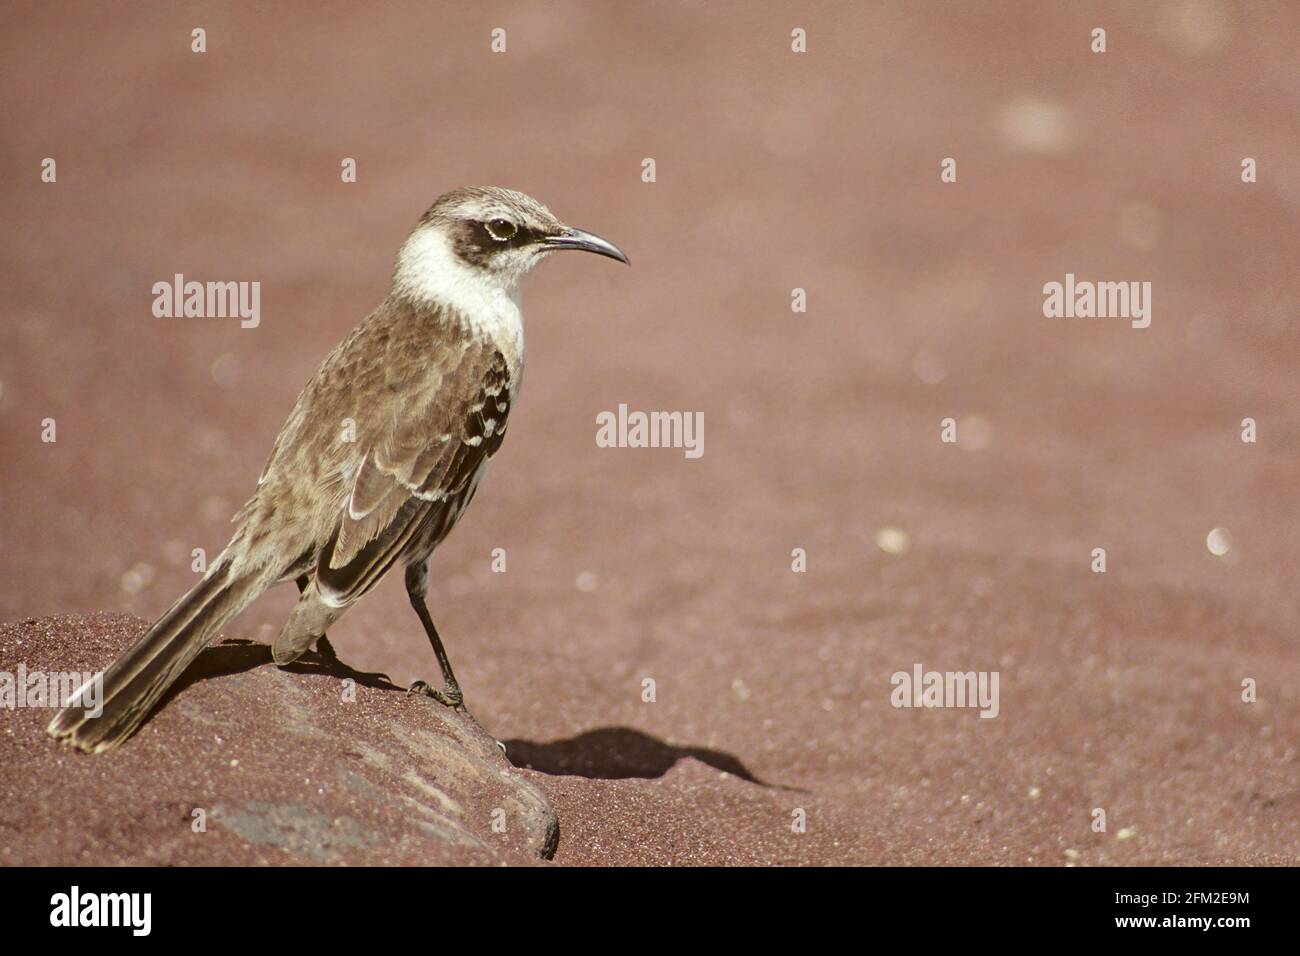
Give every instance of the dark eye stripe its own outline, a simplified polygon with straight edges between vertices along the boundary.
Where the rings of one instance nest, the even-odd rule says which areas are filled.
[[[483,238],[483,245],[488,249],[499,249],[505,247],[517,247],[536,242],[546,235],[545,231],[522,225],[516,225],[516,231],[512,236],[504,240],[496,238],[490,230],[488,223],[477,223],[478,229]]]

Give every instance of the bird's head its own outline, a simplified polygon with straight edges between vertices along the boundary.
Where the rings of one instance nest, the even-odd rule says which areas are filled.
[[[410,294],[437,293],[440,287],[466,281],[486,282],[513,294],[530,270],[551,252],[568,249],[588,251],[629,263],[627,256],[613,244],[596,235],[564,225],[540,202],[522,193],[501,187],[464,187],[447,193],[436,199],[405,244],[398,258],[396,284]]]

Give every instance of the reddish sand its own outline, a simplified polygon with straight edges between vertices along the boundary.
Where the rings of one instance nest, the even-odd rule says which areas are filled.
[[[1291,3],[1112,4],[1086,10],[1023,5],[736,6],[670,4],[400,5],[386,15],[345,3],[292,15],[273,5],[207,7],[10,3],[0,15],[4,110],[0,324],[0,620],[112,610],[152,618],[193,581],[191,549],[220,550],[296,393],[329,349],[386,293],[393,253],[429,201],[452,186],[489,181],[520,188],[628,250],[634,268],[578,255],[547,261],[527,289],[529,368],[508,441],[463,523],[434,558],[430,602],[476,717],[549,796],[560,819],[559,863],[895,863],[1014,864],[1296,863],[1300,841],[1300,604],[1296,597],[1300,471],[1297,105],[1294,82],[1300,15]],[[385,583],[331,633],[344,661],[404,683],[437,670],[397,579]],[[892,708],[890,675],[919,663],[932,670],[1000,672],[1000,714]],[[174,276],[262,282],[262,322],[153,318],[151,286]],[[1153,324],[1044,318],[1042,285],[1065,278],[1152,282]],[[594,416],[618,408],[703,411],[706,453],[597,448]],[[225,629],[227,636],[266,642],[294,598],[285,587]],[[0,841],[59,839],[10,808]],[[100,641],[66,667],[102,667],[112,648]],[[508,53],[489,52],[492,27],[508,28]],[[1106,26],[1109,52],[1089,52],[1089,31]],[[790,53],[792,27],[808,29],[808,54]],[[1213,528],[1229,531],[1226,555],[1206,549]],[[193,26],[207,28],[207,54],[188,51]],[[359,182],[339,182],[342,158],[357,159]],[[1242,157],[1258,160],[1258,183],[1240,182]],[[38,180],[45,156],[57,158],[58,184]],[[957,158],[958,182],[940,183],[942,158]],[[946,417],[958,420],[959,444],[939,441]],[[807,289],[807,314],[791,313],[792,288]],[[1239,440],[1244,417],[1259,423],[1256,444]],[[793,548],[807,549],[807,573],[791,572]],[[1107,811],[1107,833],[1091,832],[1093,808]],[[640,181],[643,158],[656,159],[657,182]],[[1107,549],[1107,573],[1089,571],[1097,547]],[[57,421],[57,443],[40,441],[44,418]],[[494,548],[506,549],[508,572],[491,572]]]
[[[559,824],[544,793],[508,764],[499,744],[468,715],[394,686],[380,674],[363,674],[317,652],[281,671],[270,664],[269,646],[228,640],[205,650],[170,693],[161,709],[122,750],[98,760],[55,745],[42,733],[50,712],[33,706],[12,711],[0,740],[0,764],[24,770],[0,777],[0,796],[7,839],[0,842],[0,863],[27,865],[478,864],[531,863],[554,854]],[[148,624],[122,615],[97,614],[0,625],[0,671],[15,673],[25,664],[28,681],[47,682],[73,656],[107,659],[138,637]]]

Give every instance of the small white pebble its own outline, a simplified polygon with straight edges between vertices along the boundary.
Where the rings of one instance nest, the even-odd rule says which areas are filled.
[[[1118,840],[1128,840],[1133,838],[1137,832],[1135,827],[1126,827],[1119,830],[1116,836]]]
[[[1035,800],[1040,798],[1042,794],[1041,788],[1035,786],[1028,789],[1028,797]]]
[[[233,387],[239,383],[241,376],[241,365],[237,356],[226,352],[212,361],[210,368],[210,372],[213,382],[220,386],[227,387]]]
[[[888,554],[897,555],[906,553],[910,548],[910,536],[904,531],[895,527],[886,527],[881,529],[876,533],[875,542],[878,548]]]
[[[1041,155],[1063,154],[1070,150],[1075,139],[1071,117],[1067,108],[1058,101],[1023,94],[1010,99],[1001,107],[997,120],[997,126],[1003,145],[1014,150]]]

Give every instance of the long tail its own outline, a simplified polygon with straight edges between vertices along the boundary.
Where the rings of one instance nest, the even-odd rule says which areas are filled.
[[[254,600],[267,586],[259,574],[236,575],[226,553],[215,561],[206,576],[174,605],[128,650],[103,673],[102,696],[91,693],[92,681],[80,688],[49,724],[48,733],[57,738],[64,738],[82,750],[100,752],[115,748],[136,730],[171,685],[228,620]],[[94,717],[94,707],[102,705],[102,712]]]

